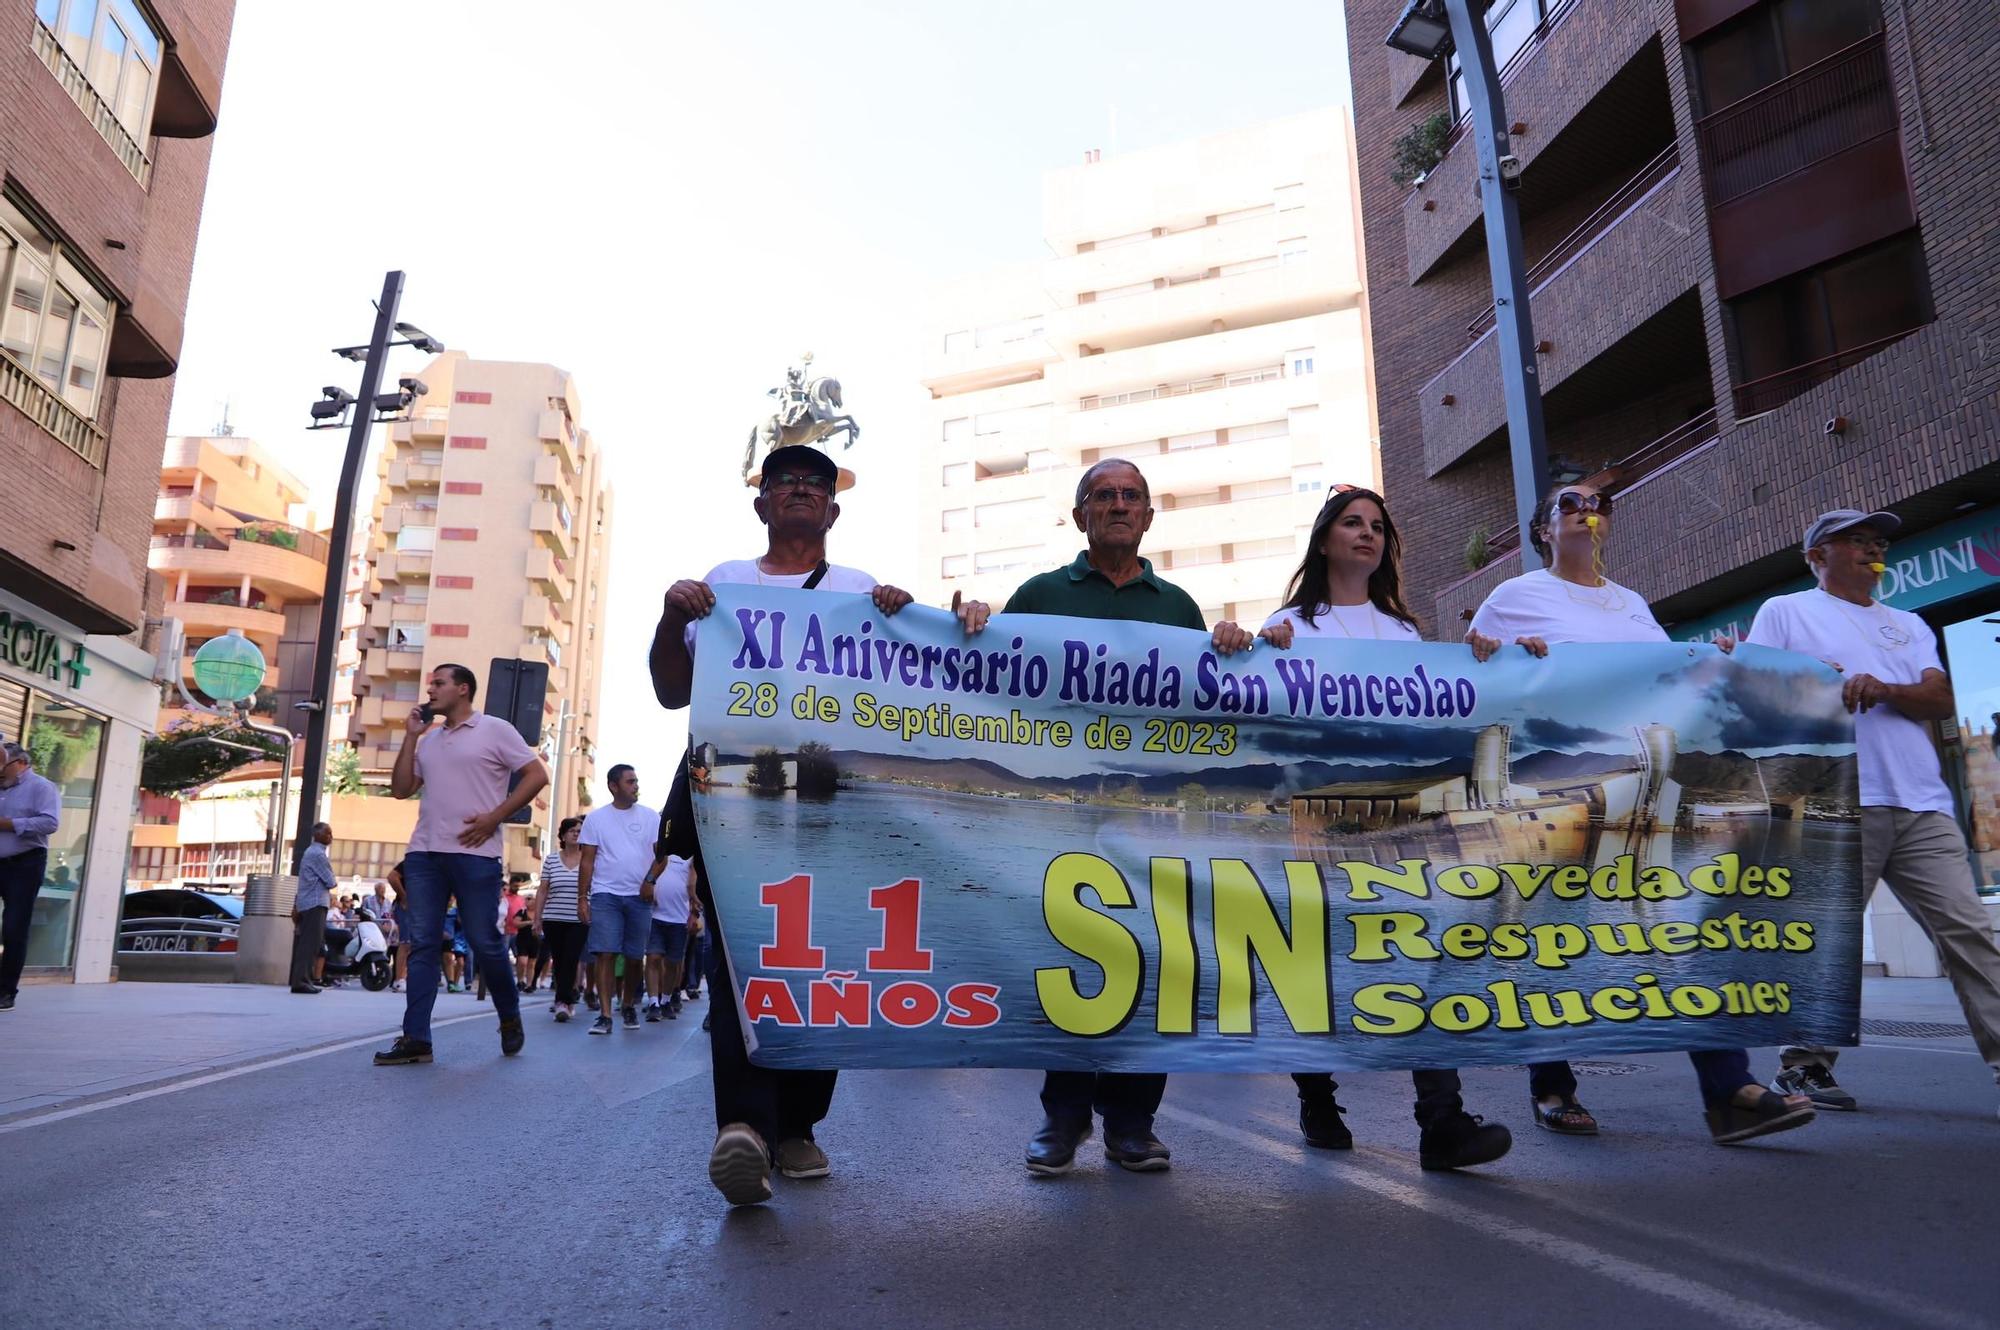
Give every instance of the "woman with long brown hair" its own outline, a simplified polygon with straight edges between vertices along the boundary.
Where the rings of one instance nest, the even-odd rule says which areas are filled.
[[[1372,490],[1342,485],[1328,498],[1314,521],[1302,562],[1289,581],[1285,605],[1268,618],[1257,636],[1283,650],[1301,638],[1318,638],[1326,645],[1350,641],[1421,641],[1417,625],[1402,596],[1399,537],[1383,497]],[[1509,1129],[1465,1112],[1457,1070],[1431,1069],[1411,1072],[1416,1092],[1415,1115],[1420,1127],[1420,1164],[1427,1169],[1449,1169],[1496,1161],[1512,1148]],[[1350,1149],[1354,1140],[1335,1097],[1336,1083],[1328,1073],[1294,1073],[1300,1101],[1300,1129],[1308,1145],[1325,1149]]]

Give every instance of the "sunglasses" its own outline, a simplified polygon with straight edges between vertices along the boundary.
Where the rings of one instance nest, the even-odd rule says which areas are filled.
[[[1598,513],[1605,516],[1611,515],[1614,506],[1611,496],[1602,493],[1580,494],[1574,491],[1565,491],[1557,496],[1555,507],[1557,512],[1564,515],[1573,515],[1579,513]]]

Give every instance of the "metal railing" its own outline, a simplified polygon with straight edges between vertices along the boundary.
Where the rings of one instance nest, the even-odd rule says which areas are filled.
[[[143,189],[148,185],[152,163],[141,144],[118,119],[112,106],[90,82],[84,70],[63,48],[57,34],[38,21],[31,42],[33,51],[54,76]]]
[[[230,545],[229,541],[205,531],[198,531],[192,534],[153,535],[150,541],[150,548],[189,548],[227,550]]]
[[[1897,132],[1897,111],[1883,33],[1878,32],[1696,122],[1711,209],[1778,182],[1835,154]]]
[[[325,538],[314,532],[273,521],[256,521],[245,523],[234,530],[234,539],[296,551],[322,564],[330,557],[329,545]]]
[[[1734,390],[1737,417],[1744,419],[1770,411],[1920,329],[1913,327],[1785,370],[1737,385]]]
[[[1187,395],[1277,380],[1283,377],[1283,364],[1278,364],[1245,371],[1118,393],[1086,396],[1078,400],[1078,411],[1098,410],[1125,404]]]
[[[37,425],[95,468],[103,469],[106,451],[106,435],[97,426],[73,409],[35,375],[6,355],[0,355],[0,396],[25,414]]]
[[[1670,144],[1527,270],[1526,277],[1532,295],[1650,197],[1660,187],[1677,177],[1680,165],[1677,144]],[[1468,326],[1468,335],[1477,338],[1495,326],[1495,306],[1490,303]]]

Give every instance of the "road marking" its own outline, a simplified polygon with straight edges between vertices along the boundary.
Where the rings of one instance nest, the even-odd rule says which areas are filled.
[[[1472,1212],[1459,1198],[1447,1198],[1362,1170],[1342,1170],[1341,1179],[1395,1203],[1560,1262],[1574,1266],[1645,1293],[1683,1304],[1713,1319],[1750,1330],[1823,1330],[1821,1323],[1803,1319],[1672,1272],[1593,1248],[1575,1239],[1527,1226],[1520,1221]],[[1247,1149],[1289,1161],[1299,1161],[1298,1150],[1259,1134],[1179,1108],[1162,1107],[1158,1114],[1231,1141]]]
[[[400,1030],[374,1032],[364,1036],[308,1049],[266,1060],[251,1062],[209,1073],[116,1095],[89,1103],[0,1123],[0,1135],[81,1116],[294,1063],[356,1048],[398,1034]],[[489,1010],[433,1021],[433,1029],[493,1017]],[[523,1011],[536,1005],[524,1001]]]

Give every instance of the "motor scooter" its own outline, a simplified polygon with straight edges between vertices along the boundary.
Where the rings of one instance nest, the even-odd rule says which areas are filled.
[[[366,991],[380,991],[389,985],[393,972],[389,949],[381,928],[369,910],[357,910],[350,935],[343,947],[334,938],[327,943],[324,974],[329,978],[357,975]]]

